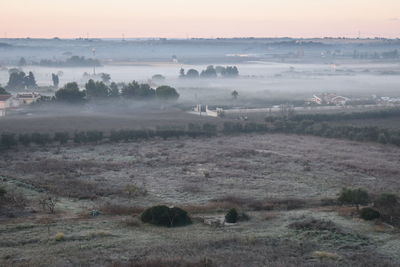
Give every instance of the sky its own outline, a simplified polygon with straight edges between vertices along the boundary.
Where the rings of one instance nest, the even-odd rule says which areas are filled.
[[[395,38],[400,37],[400,0],[144,0],[5,0],[0,0],[0,37],[15,38],[25,37],[38,38],[76,38],[80,37],[101,38],[135,38],[146,37],[191,38],[200,37],[205,38],[228,37],[315,37],[382,37]]]

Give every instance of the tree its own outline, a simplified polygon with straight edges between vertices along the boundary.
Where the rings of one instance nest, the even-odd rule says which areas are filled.
[[[161,205],[159,206],[154,206],[145,210],[141,215],[141,219],[144,223],[148,223],[160,226],[172,227],[176,227],[188,225],[192,223],[191,219],[185,210],[175,207],[170,208],[166,206]]]
[[[213,65],[211,65],[207,67],[206,70],[203,70],[200,75],[201,77],[206,78],[215,78],[217,77],[217,73]]]
[[[118,97],[119,95],[120,94],[118,85],[114,82],[113,81],[110,85],[110,89],[109,94],[110,97]]]
[[[58,88],[59,84],[59,76],[56,74],[52,73],[52,79],[54,87]]]
[[[179,94],[177,92],[175,88],[168,86],[161,86],[157,88],[155,94],[156,92],[156,96],[158,99],[169,100],[175,100],[179,98]]]
[[[1,136],[1,142],[0,144],[7,149],[12,148],[10,147],[15,146],[17,145],[17,141],[15,137],[15,134],[9,133],[2,133]]]
[[[10,72],[9,80],[7,86],[8,88],[17,89],[24,89],[25,87],[25,78],[26,76],[24,72],[17,70],[15,71],[10,71],[9,74]]]
[[[376,207],[384,213],[390,216],[390,220],[392,223],[393,219],[393,215],[399,207],[399,202],[398,198],[395,194],[385,193],[381,195],[380,195],[378,199],[374,202],[374,206]]]
[[[228,212],[225,216],[225,221],[228,223],[236,223],[238,220],[239,215],[238,214],[237,210],[234,208],[233,208],[228,211]]]
[[[166,79],[163,75],[159,74],[156,74],[152,76],[152,80],[155,81],[164,81]]]
[[[86,95],[85,92],[80,91],[80,90],[76,82],[70,82],[72,83],[67,83],[64,87],[58,90],[55,95],[56,96],[56,100],[61,102],[76,103],[81,103],[83,102]]]
[[[133,98],[137,95],[136,94],[140,87],[139,83],[135,81],[132,81],[132,82],[126,85],[125,83],[123,87],[122,86],[121,94],[123,97],[128,98]]]
[[[235,66],[231,67],[233,66],[228,66],[221,71],[221,75],[224,77],[237,77],[239,74],[238,68]]]
[[[28,75],[29,76],[25,76],[24,81],[26,87],[29,88],[33,88],[37,87],[36,81],[33,73],[30,71]]]
[[[23,67],[21,66],[26,66],[27,64],[27,63],[24,57],[21,57],[18,63],[18,66]]]
[[[231,94],[234,100],[236,100],[239,95],[239,94],[235,89]]]
[[[4,89],[5,88],[0,87],[0,95],[9,95],[11,94]]]
[[[185,71],[182,67],[180,70],[180,75],[179,76],[180,78],[184,78],[185,76]]]
[[[193,69],[189,69],[186,75],[187,78],[199,78],[199,72],[197,70]]]
[[[110,74],[104,73],[102,73],[101,76],[102,81],[107,84],[110,82],[111,78]]]
[[[105,97],[109,96],[109,92],[110,90],[108,86],[103,82],[96,81],[96,82],[92,79],[90,79],[86,84],[85,86],[86,90],[86,95],[89,97]]]
[[[145,98],[154,98],[155,94],[155,90],[151,88],[148,84],[140,84],[140,86],[137,92],[137,97],[140,98],[144,99]]]
[[[359,209],[359,205],[363,205],[368,204],[369,200],[369,196],[368,192],[362,189],[351,189],[343,188],[341,192],[339,197],[338,200],[340,203],[345,204],[355,205],[357,209],[358,211]]]

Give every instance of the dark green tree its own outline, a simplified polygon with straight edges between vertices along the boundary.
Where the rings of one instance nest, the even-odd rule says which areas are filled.
[[[13,71],[11,72],[10,73],[9,80],[7,86],[8,88],[15,89],[25,89],[25,78],[26,76],[24,72],[20,71]]]
[[[21,57],[18,63],[18,66],[22,67],[27,65],[27,63],[24,57]]]
[[[201,77],[206,78],[215,78],[217,77],[217,73],[213,65],[211,65],[207,67],[206,70],[203,70],[200,75]]]
[[[236,100],[239,95],[239,94],[235,89],[231,94],[234,100]]]
[[[11,94],[4,89],[5,88],[0,87],[0,95],[9,95]]]
[[[225,221],[228,223],[236,223],[238,221],[239,215],[236,209],[234,208],[233,208],[228,211],[228,212],[225,216]]]
[[[139,82],[133,81],[132,82],[123,86],[121,91],[121,95],[126,98],[134,98],[137,94],[137,93],[140,88]]]
[[[363,205],[368,204],[369,200],[370,200],[368,192],[362,189],[353,189],[343,188],[339,196],[338,201],[343,204],[348,204],[356,206],[357,210],[359,210],[359,205]]]
[[[59,84],[59,76],[56,74],[52,73],[52,80],[54,87],[58,88]]]
[[[199,72],[197,70],[193,69],[189,69],[186,75],[187,78],[199,78]]]
[[[176,100],[179,98],[179,94],[177,92],[175,88],[168,86],[161,86],[156,89],[156,96],[158,99],[167,100]]]
[[[64,87],[58,90],[55,95],[57,101],[71,103],[83,103],[86,95],[85,92],[81,91],[80,90],[76,82],[70,82],[72,83],[67,83]]]
[[[32,72],[28,72],[30,73],[26,76],[25,75],[24,82],[26,87],[29,88],[33,88],[37,87],[36,81],[33,73]]]
[[[102,81],[107,84],[110,82],[111,78],[110,74],[104,73],[102,73],[101,76]]]
[[[119,88],[117,84],[114,82],[113,81],[110,85],[110,89],[109,94],[110,97],[118,97],[120,94]]]
[[[109,92],[110,90],[108,86],[103,82],[95,81],[91,79],[86,83],[85,87],[86,89],[86,95],[89,97],[105,97],[109,96]]]

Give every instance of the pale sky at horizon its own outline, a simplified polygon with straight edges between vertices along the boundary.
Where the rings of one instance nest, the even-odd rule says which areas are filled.
[[[172,38],[201,37],[277,37],[285,36],[296,37],[312,37],[337,36],[356,37],[360,31],[362,37],[384,37],[395,38],[400,37],[400,0],[240,0],[148,0],[140,2],[129,0],[0,0],[0,37],[14,38],[18,37],[49,38],[55,37],[68,38],[86,37],[87,33],[92,38],[121,38],[122,34],[127,38],[132,37],[168,37]]]

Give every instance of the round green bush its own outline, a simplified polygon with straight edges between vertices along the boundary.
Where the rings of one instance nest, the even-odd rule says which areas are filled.
[[[161,204],[160,206],[155,206],[147,209],[142,213],[141,218],[142,222],[160,226],[173,227],[183,226],[188,225],[192,223],[191,219],[188,215],[187,212],[182,209],[175,207],[170,208]]]
[[[372,220],[380,218],[380,213],[374,209],[369,207],[361,209],[360,214],[360,218],[364,219],[365,220]]]
[[[234,208],[233,208],[228,211],[228,212],[225,216],[225,221],[228,223],[236,223],[238,220],[239,215],[236,209]]]

